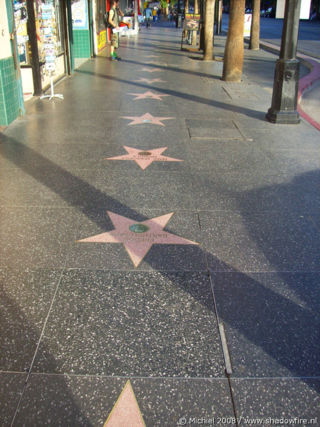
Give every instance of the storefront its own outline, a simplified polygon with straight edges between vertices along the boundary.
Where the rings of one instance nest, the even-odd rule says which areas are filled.
[[[95,5],[94,3],[96,9],[95,12],[95,24],[96,42],[96,46],[95,53],[98,54],[102,49],[106,47],[108,39],[107,31],[105,23],[105,16],[107,8],[106,0],[96,0]]]
[[[52,77],[54,82],[62,77],[69,71],[68,62],[68,38],[66,32],[67,20],[66,15],[67,11],[63,8],[64,0],[36,0],[32,3],[22,0],[14,0],[13,3],[18,49],[21,71],[23,90],[25,96],[32,95],[36,92],[38,94],[49,86]]]

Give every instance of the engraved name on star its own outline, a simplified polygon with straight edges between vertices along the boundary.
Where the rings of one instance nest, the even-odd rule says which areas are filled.
[[[124,146],[124,147],[128,154],[114,157],[106,158],[103,160],[126,160],[135,161],[139,165],[142,170],[144,170],[155,161],[172,162],[180,162],[184,160],[182,160],[164,156],[162,154],[168,147],[163,147],[149,150],[145,150],[133,148],[132,147]]]
[[[89,237],[78,241],[78,242],[95,243],[122,243],[136,268],[141,262],[149,251],[153,244],[160,244],[199,245],[197,243],[170,233],[163,230],[166,225],[174,213],[167,214],[140,222],[128,218],[108,211],[107,212],[115,228],[114,230]]]
[[[149,84],[157,83],[158,82],[164,83],[167,82],[159,78],[151,79],[145,78],[141,78],[137,80],[134,81],[137,82],[141,82]]]
[[[128,93],[128,94],[136,97],[132,99],[134,100],[147,99],[151,99],[158,100],[162,101],[162,97],[169,96],[171,95],[166,94],[158,94],[154,93],[151,91],[147,91],[143,93]]]
[[[125,119],[132,120],[128,125],[148,124],[152,124],[161,126],[165,126],[166,125],[162,123],[162,121],[167,120],[175,119],[175,117],[157,117],[153,116],[149,113],[146,113],[141,116],[122,116],[121,118]]]
[[[141,71],[153,73],[153,72],[157,72],[164,71],[160,68],[147,68],[145,67],[141,69]]]

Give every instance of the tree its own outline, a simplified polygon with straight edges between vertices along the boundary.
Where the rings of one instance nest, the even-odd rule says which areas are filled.
[[[253,10],[251,27],[250,44],[250,49],[255,50],[259,50],[260,38],[260,8],[261,0],[254,0],[253,5]]]
[[[243,64],[244,48],[244,22],[245,4],[245,0],[231,0],[230,5],[229,26],[224,56],[224,63],[222,80],[229,81],[241,81]]]
[[[214,29],[214,24],[215,4],[215,0],[206,0],[205,5],[205,19],[204,38],[205,36],[204,43],[204,55],[203,59],[206,60],[213,60],[213,51]]]

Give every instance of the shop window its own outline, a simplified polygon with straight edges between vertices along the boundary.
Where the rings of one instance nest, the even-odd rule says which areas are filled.
[[[106,0],[97,0],[96,19],[97,32],[99,33],[100,31],[105,30],[106,26],[104,21],[104,17],[106,12]]]
[[[13,6],[14,6],[15,28],[16,26],[18,49],[18,53],[21,64],[30,64],[31,59],[29,49],[28,41],[29,39],[27,29],[27,9],[25,0],[15,0]]]

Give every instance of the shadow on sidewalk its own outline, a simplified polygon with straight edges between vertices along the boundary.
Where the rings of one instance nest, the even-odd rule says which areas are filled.
[[[196,102],[213,107],[219,108],[223,110],[231,111],[235,113],[239,113],[258,120],[266,122],[265,115],[265,111],[259,111],[236,105],[232,105],[222,102],[205,98],[190,94],[179,92],[178,91],[166,88],[161,88],[161,93],[169,95],[186,100]],[[150,90],[150,85],[132,81],[127,80],[112,76],[108,76],[103,74],[95,73],[81,69],[82,70],[78,69],[76,73],[92,75],[108,80],[115,81],[131,85]],[[201,73],[197,75],[207,77],[207,75]],[[181,72],[181,70],[176,70],[172,70]],[[192,72],[188,74],[197,74]],[[159,65],[154,65],[157,67]],[[141,64],[142,66],[145,64]]]
[[[149,53],[159,53],[158,49],[163,50],[165,50],[165,52],[160,52],[166,55],[169,55],[186,57],[186,53],[181,51],[181,49],[172,49],[160,47],[153,45],[152,44],[152,49],[145,49],[141,47],[137,47],[136,43],[135,45],[128,44],[129,45],[122,45],[119,47],[124,47],[128,49],[133,50],[131,49],[142,51]],[[103,57],[103,55],[98,55],[99,58]],[[202,55],[201,51],[198,53]],[[175,53],[170,53],[173,52]]]
[[[306,304],[297,303],[292,297],[281,294],[282,288],[276,291],[263,280],[258,280],[259,270],[256,275],[237,271],[234,267],[222,261],[204,249],[199,248],[207,260],[207,266],[219,265],[219,269],[211,270],[213,281],[213,294],[217,300],[218,317],[225,322],[230,335],[231,357],[238,359],[237,336],[244,337],[250,344],[246,355],[240,354],[249,363],[251,355],[250,346],[261,351],[260,358],[264,354],[296,377],[304,378],[314,376],[319,372],[318,359],[320,338],[319,333],[319,313],[313,293],[317,288],[309,289],[305,286],[299,287],[295,282],[295,269],[291,275],[283,274],[283,263],[279,262],[285,246],[285,255],[292,252],[293,256],[310,249],[310,239],[301,232],[300,222],[289,222],[290,227],[288,231],[288,215],[282,204],[278,204],[279,209],[272,213],[268,212],[269,222],[261,222],[252,214],[242,214],[243,219],[249,233],[265,256],[274,267],[273,272],[280,276],[291,293],[296,293]],[[103,208],[119,214],[125,212],[130,217],[140,221],[148,219],[137,211],[128,207],[62,168],[15,139],[3,136],[2,141],[14,148],[3,152],[7,159],[26,173],[52,190],[70,205],[82,212],[106,231],[114,229],[110,220],[107,216],[98,221],[93,214],[94,205],[100,204]],[[288,210],[299,205],[300,194],[293,190],[301,184],[319,179],[319,170],[296,177],[294,181],[280,187],[280,194]],[[252,195],[252,201],[257,204],[263,200],[270,187],[260,189]],[[229,278],[231,273],[237,274],[241,281],[232,282]],[[189,288],[183,289],[197,299],[197,292]],[[168,277],[169,272],[158,270],[164,277]],[[238,193],[240,211],[242,193]],[[73,189],[81,187],[81,195]],[[272,223],[277,223],[277,227],[268,227]],[[278,253],[274,252],[273,247],[279,247]],[[207,308],[213,311],[213,307],[210,303]],[[240,376],[236,366],[235,375]],[[221,281],[221,274],[227,279]],[[253,376],[258,376],[259,369]],[[292,235],[294,239],[287,238]],[[28,163],[24,162],[27,157]]]
[[[94,426],[89,421],[81,409],[72,392],[73,388],[67,384],[68,379],[63,375],[56,376],[55,379],[57,383],[55,393],[57,397],[52,406],[52,390],[46,387],[46,378],[42,379],[35,374],[32,375],[32,380],[30,384],[27,372],[31,373],[33,360],[32,358],[28,361],[28,365],[24,366],[26,373],[26,382],[21,390],[9,389],[9,403],[14,409],[11,414],[2,412],[10,407],[4,400],[1,413],[2,419],[1,425],[17,425],[12,419],[18,407],[20,397],[24,408],[28,407],[28,419],[24,419],[22,414],[23,425],[30,426],[39,426],[37,416],[40,411],[56,426],[55,421],[59,415],[63,412],[67,413],[70,418],[74,420],[75,425],[88,426]],[[21,308],[11,297],[7,295],[0,281],[1,297],[1,303],[5,308],[5,316],[1,315],[1,328],[5,333],[5,343],[11,343],[10,348],[2,342],[2,348],[3,354],[8,358],[10,353],[15,363],[24,363],[25,356],[21,348],[18,351],[18,356],[15,352],[15,344],[23,341],[24,345],[23,350],[27,350],[33,346],[35,355],[41,335],[41,332],[44,322],[38,324],[38,329],[30,321]],[[50,366],[57,366],[56,360],[41,342],[41,350],[36,353],[38,358],[43,354]],[[7,373],[4,369],[0,375],[18,375],[18,371]],[[13,328],[12,324],[16,324],[20,321],[21,329]],[[14,394],[16,394],[16,406],[11,403],[14,399]],[[29,275],[33,274],[33,270],[28,270]],[[48,392],[48,398],[45,398],[45,392]],[[30,419],[31,415],[35,415],[33,419]],[[17,417],[20,415],[18,410]],[[41,388],[41,394],[38,392]],[[30,385],[32,389],[30,393]]]

